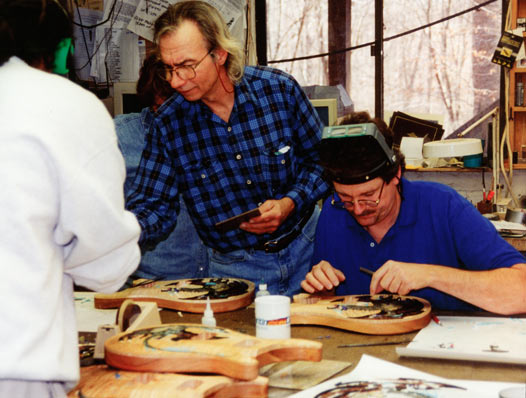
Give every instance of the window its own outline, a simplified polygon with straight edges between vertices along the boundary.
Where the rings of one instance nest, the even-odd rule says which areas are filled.
[[[443,115],[446,136],[480,112],[494,104],[499,98],[500,67],[490,61],[500,36],[501,22],[501,2],[495,1],[484,6],[418,31],[392,39],[392,37],[476,7],[479,0],[393,0],[384,2],[384,112],[399,111],[410,113],[429,113]],[[291,73],[303,85],[328,85],[328,57],[289,62],[271,63],[273,61],[328,52],[328,42],[327,2],[311,0],[267,0],[267,58],[271,65]],[[370,45],[351,52],[350,86],[347,90],[355,105],[355,110],[366,110],[374,116],[374,105],[375,59],[371,55]],[[374,2],[370,0],[353,0],[351,8],[351,47],[374,42],[375,19],[374,12]]]

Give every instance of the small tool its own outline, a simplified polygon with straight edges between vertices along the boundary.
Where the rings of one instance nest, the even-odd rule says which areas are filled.
[[[490,190],[488,193],[487,197],[486,198],[486,202],[491,202],[491,200],[492,200],[495,193],[493,190]]]
[[[401,340],[403,341],[385,342],[367,343],[349,344],[339,345],[338,348],[344,348],[363,347],[376,346],[391,345],[395,345],[409,343],[413,340]]]
[[[368,269],[363,267],[360,267],[359,269],[360,271],[365,273],[371,276],[373,276],[374,272],[374,271]]]
[[[440,326],[443,326],[442,322],[440,320],[435,314],[431,314],[431,316],[432,320]]]

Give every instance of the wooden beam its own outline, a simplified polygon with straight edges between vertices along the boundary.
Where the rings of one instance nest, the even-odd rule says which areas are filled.
[[[328,52],[350,47],[351,25],[351,0],[328,0]],[[350,83],[351,63],[350,52],[342,52],[329,56],[329,84],[332,85],[342,84],[349,93],[350,87]]]
[[[374,47],[375,65],[375,117],[383,120],[384,106],[383,64],[383,0],[375,0],[375,43]]]
[[[255,15],[256,37],[256,49],[257,55],[258,65],[267,65],[267,28],[266,1],[254,1],[255,9]]]

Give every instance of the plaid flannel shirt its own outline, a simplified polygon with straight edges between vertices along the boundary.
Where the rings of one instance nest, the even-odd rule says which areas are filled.
[[[246,67],[242,81],[235,86],[235,102],[228,123],[222,120],[200,101],[190,102],[176,93],[159,108],[152,128],[146,136],[146,141],[135,182],[136,190],[128,199],[128,208],[135,213],[142,228],[140,243],[143,249],[165,238],[174,227],[179,206],[178,195],[182,195],[199,234],[205,245],[223,252],[252,247],[291,231],[301,218],[328,191],[328,184],[321,178],[322,170],[316,163],[318,158],[315,146],[321,139],[322,124],[307,98],[296,81],[286,73],[266,67]],[[280,199],[289,196],[295,203],[295,209],[274,234],[255,235],[238,229],[221,234],[213,225],[218,222],[258,206],[268,199]]]

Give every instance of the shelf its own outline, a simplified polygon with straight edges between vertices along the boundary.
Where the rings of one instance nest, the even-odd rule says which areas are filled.
[[[521,152],[524,157],[524,152],[526,148],[526,69],[523,64],[519,65],[516,61],[509,73],[509,86],[507,102],[507,106],[511,111],[510,120],[508,120],[510,137],[509,135],[512,152]],[[511,17],[509,21],[512,29],[517,29],[517,18],[526,18],[526,0],[510,0],[511,12]],[[518,82],[522,83],[523,88],[522,101],[516,102],[516,91]],[[515,164],[512,169],[526,169],[526,165],[522,164]],[[522,103],[521,107],[516,105],[518,103]],[[526,35],[523,30],[523,37]]]
[[[513,170],[526,170],[526,163],[516,163],[514,164],[513,165]],[[507,161],[506,162],[505,160],[504,165],[507,171],[509,169],[509,165]]]
[[[492,172],[492,169],[488,167],[471,167],[473,168],[465,167],[442,167],[440,168],[406,168],[405,172],[457,172],[464,173],[486,171]],[[526,169],[526,164],[523,164],[524,168]]]

